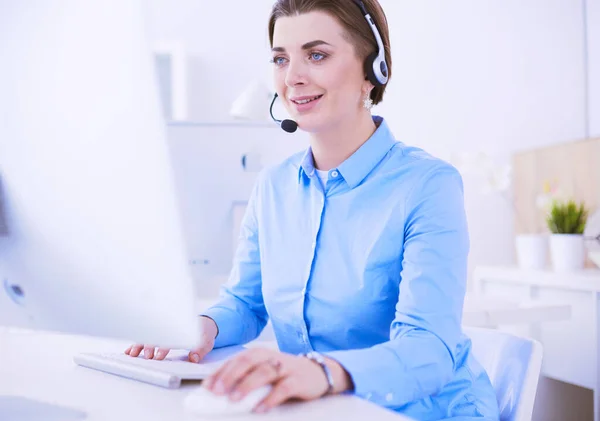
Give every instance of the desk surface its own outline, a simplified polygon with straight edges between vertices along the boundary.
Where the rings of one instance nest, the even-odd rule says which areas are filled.
[[[183,403],[185,396],[198,384],[186,384],[175,390],[165,389],[78,366],[73,363],[73,355],[80,352],[121,352],[130,344],[122,342],[52,333],[21,330],[0,327],[0,395],[19,396],[83,411],[88,414],[86,421],[109,421],[133,420],[156,421],[198,420],[203,419],[186,412]],[[306,403],[286,404],[264,415],[253,414],[234,418],[241,421],[252,419],[303,421],[335,418],[349,421],[366,419],[411,421],[405,417],[353,396],[336,396]]]

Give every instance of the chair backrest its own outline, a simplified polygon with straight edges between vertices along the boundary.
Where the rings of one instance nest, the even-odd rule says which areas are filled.
[[[465,327],[464,332],[471,339],[473,354],[476,359],[486,370],[495,390],[500,410],[500,421],[531,421],[542,361],[543,346],[534,339],[521,337],[497,330],[481,328]]]

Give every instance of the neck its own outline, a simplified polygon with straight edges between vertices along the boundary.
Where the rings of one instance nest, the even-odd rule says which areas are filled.
[[[360,113],[359,119],[353,119],[349,122],[345,120],[325,131],[311,134],[310,142],[315,166],[317,169],[327,171],[337,167],[361,147],[373,134],[377,128],[370,113],[366,111]]]

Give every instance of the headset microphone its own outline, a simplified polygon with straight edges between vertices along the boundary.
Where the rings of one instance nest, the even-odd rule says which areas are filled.
[[[294,121],[289,119],[281,120],[276,119],[273,115],[273,106],[278,96],[277,92],[275,94],[270,107],[270,114],[272,118],[275,122],[280,123],[280,127],[285,131],[289,133],[293,133],[297,130],[298,126],[298,123]]]
[[[294,121],[289,119],[286,119],[281,122],[281,128],[285,131],[289,133],[293,133],[297,130],[298,126],[297,122]]]

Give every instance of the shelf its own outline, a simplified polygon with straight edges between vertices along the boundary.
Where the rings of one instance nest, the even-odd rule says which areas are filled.
[[[485,280],[515,284],[528,285],[549,286],[561,289],[575,290],[594,291],[600,292],[600,269],[592,268],[568,272],[557,272],[550,269],[540,270],[533,270],[521,269],[517,267],[505,266],[480,266],[475,268],[474,273],[474,278],[479,282]]]
[[[262,128],[268,128],[279,129],[279,126],[274,122],[264,121],[266,122],[240,121],[167,121],[167,126],[170,127],[239,127]]]

